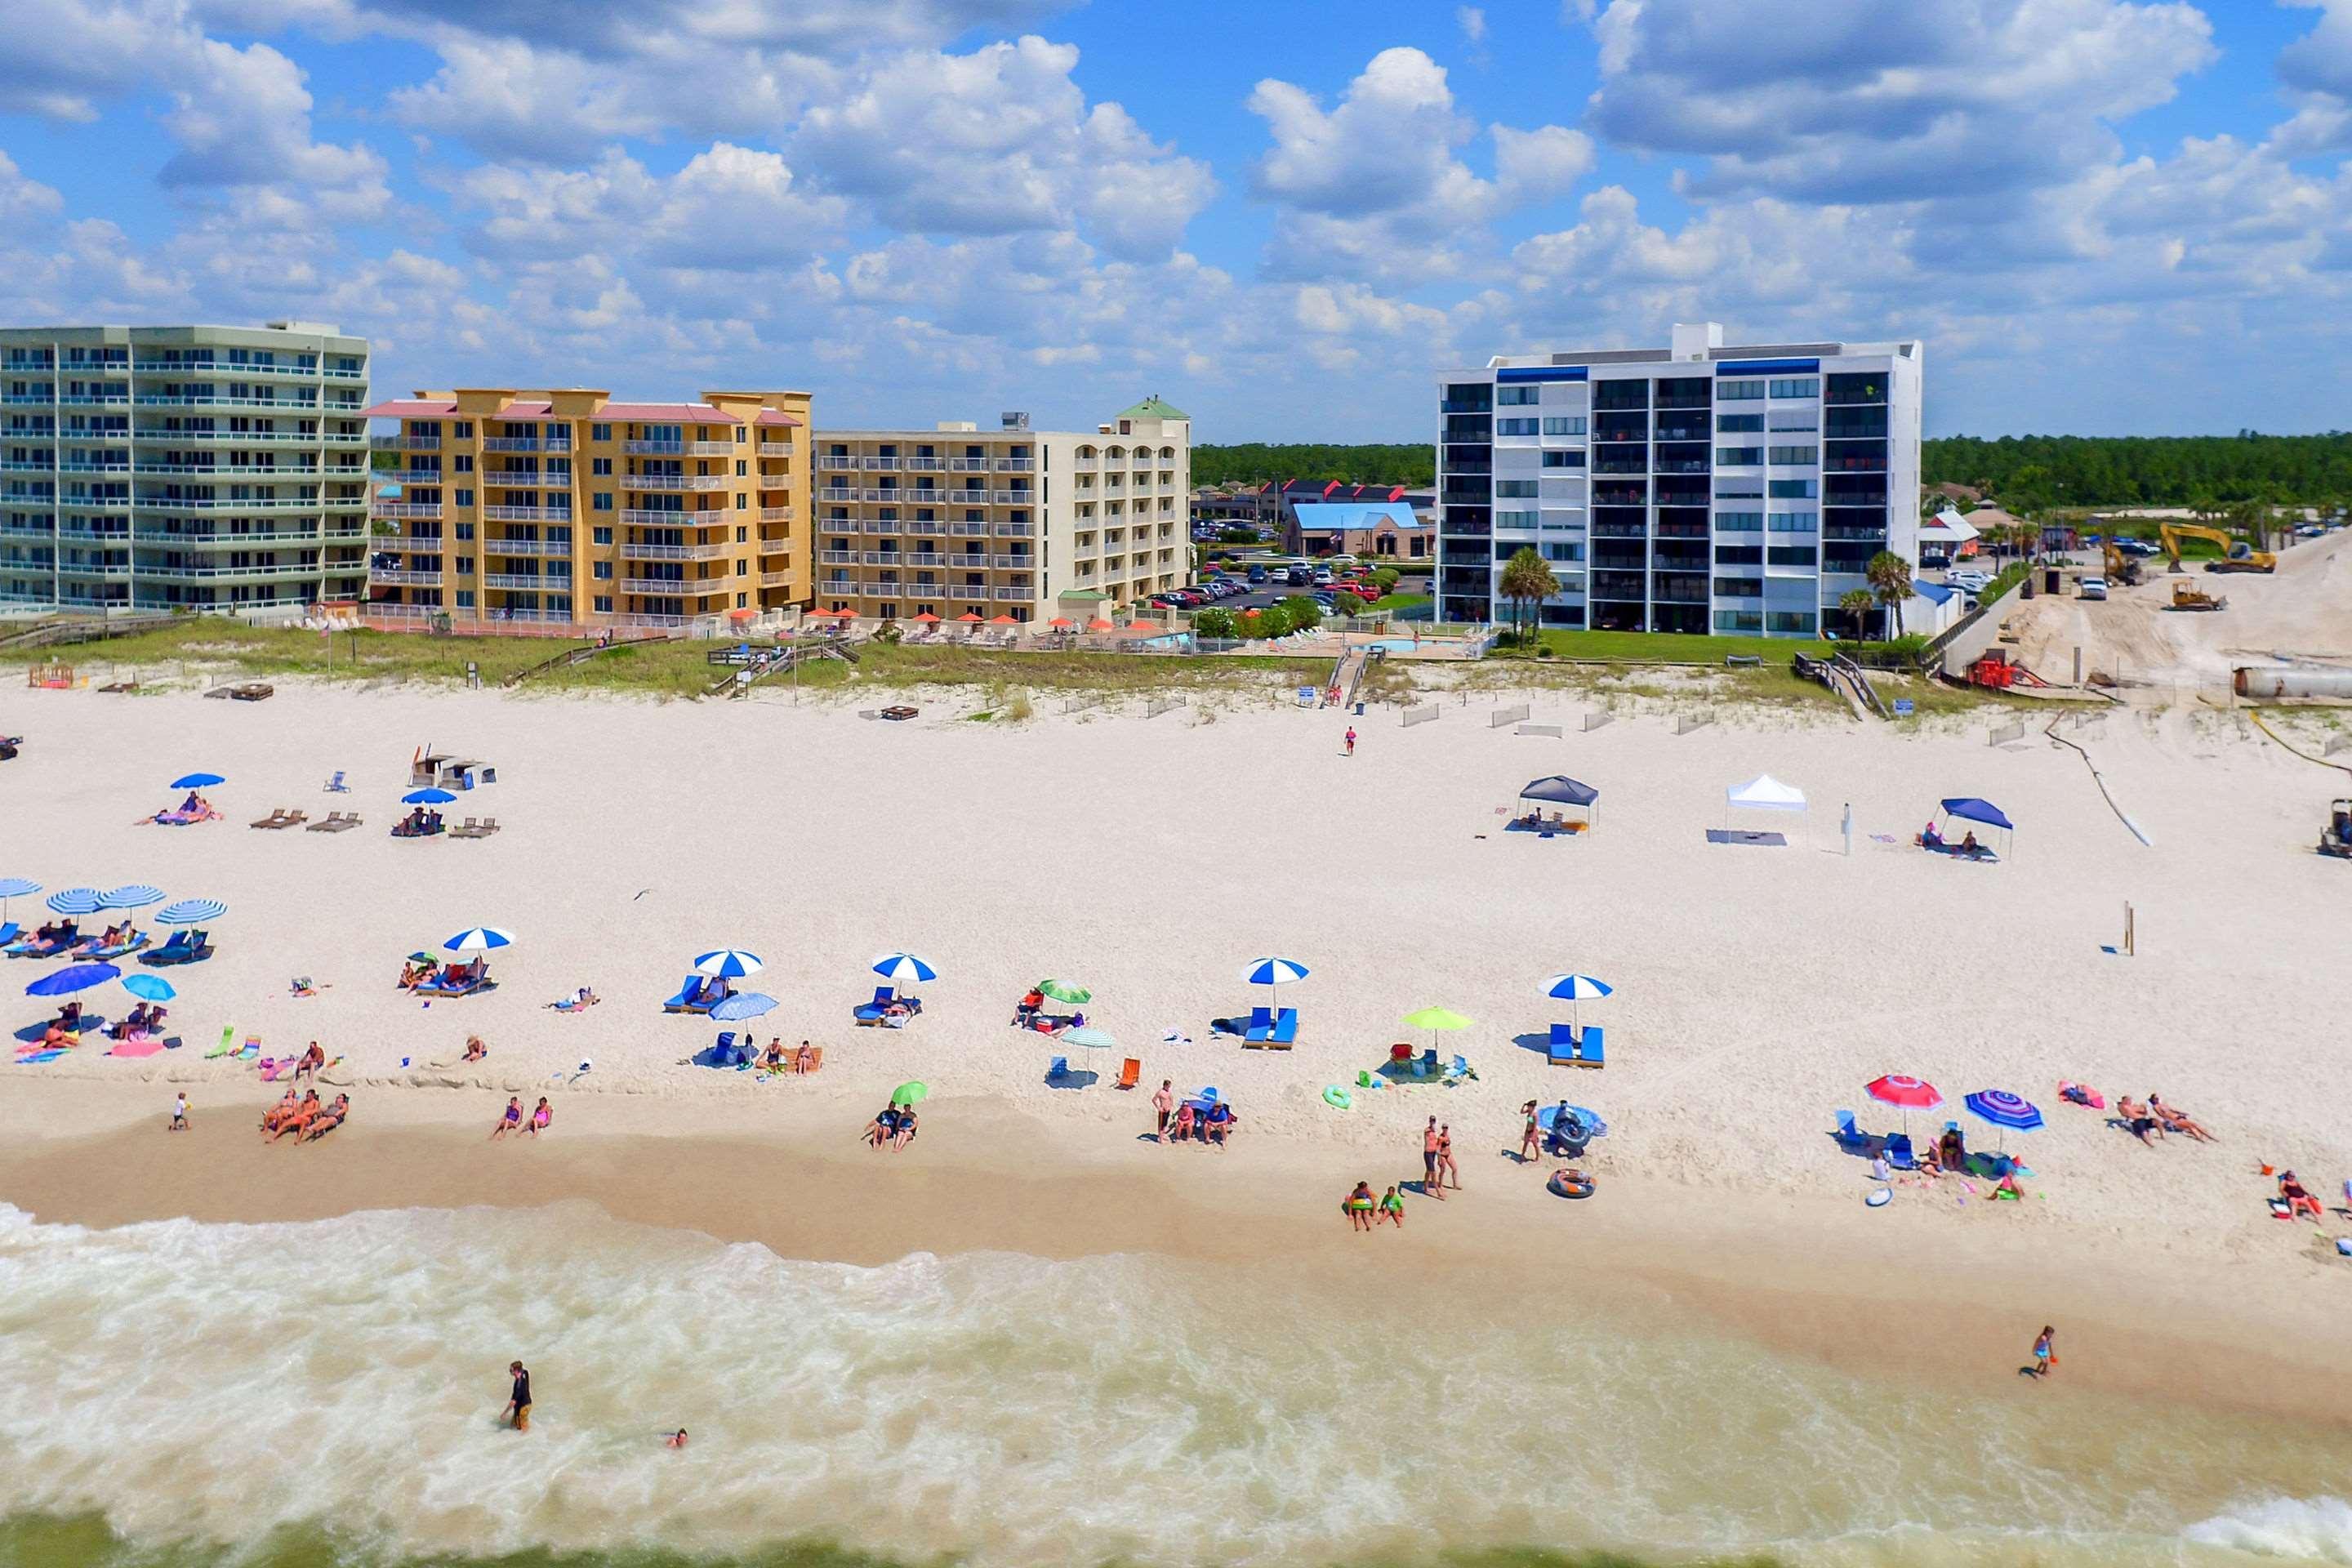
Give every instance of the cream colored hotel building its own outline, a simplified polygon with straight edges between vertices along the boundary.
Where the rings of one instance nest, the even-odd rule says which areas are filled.
[[[1004,416],[993,430],[959,424],[929,430],[811,432],[808,393],[708,393],[696,404],[623,403],[593,390],[456,389],[374,405],[366,413],[398,428],[376,437],[378,494],[370,508],[370,614],[380,618],[711,629],[814,606],[881,619],[1008,616],[1022,622],[1124,605],[1181,582],[1188,572],[1189,420],[1155,397],[1085,434],[1032,432],[1022,416]]]

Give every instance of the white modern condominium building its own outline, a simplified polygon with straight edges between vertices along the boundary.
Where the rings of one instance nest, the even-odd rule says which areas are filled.
[[[1509,612],[1498,586],[1503,565],[1520,549],[1533,546],[1551,565],[1559,589],[1539,606],[1546,626],[1806,637],[1853,630],[1838,604],[1881,550],[1917,561],[1923,343],[1917,341],[1725,345],[1718,324],[1676,325],[1671,348],[1506,355],[1441,377],[1438,443],[1440,616],[1446,620],[1503,619]]]
[[[283,321],[263,328],[94,326],[0,330],[0,609],[21,611],[135,609],[293,610],[318,600],[363,599],[366,586],[368,344],[325,325]]]

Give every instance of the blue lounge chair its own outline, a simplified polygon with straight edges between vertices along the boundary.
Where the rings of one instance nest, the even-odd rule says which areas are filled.
[[[1596,1025],[1584,1028],[1577,1039],[1576,1062],[1580,1067],[1601,1068],[1605,1067],[1604,1033],[1602,1026]]]
[[[0,952],[10,952],[20,943],[23,934],[21,926],[16,922],[9,921],[0,925]]]
[[[1570,1026],[1565,1023],[1555,1022],[1549,1026],[1547,1046],[1547,1058],[1549,1065],[1559,1066],[1572,1065],[1575,1059],[1575,1035]]]
[[[722,1069],[744,1070],[751,1065],[752,1056],[748,1047],[738,1046],[734,1031],[721,1031],[713,1044],[688,1059],[696,1066]]]
[[[1265,1006],[1253,1006],[1244,1027],[1244,1037],[1247,1041],[1264,1043],[1269,1039],[1276,1022],[1272,1010]]]
[[[92,961],[105,961],[136,952],[149,944],[150,937],[146,932],[134,932],[131,940],[110,946],[97,945],[87,950],[83,957]]]
[[[1465,1056],[1458,1053],[1454,1056],[1444,1070],[1444,1079],[1449,1085],[1462,1081],[1475,1079],[1478,1075],[1467,1061]]]
[[[1917,1168],[1912,1143],[1906,1133],[1899,1132],[1885,1139],[1884,1152],[1889,1164],[1894,1169],[1910,1171]]]
[[[699,995],[705,984],[705,977],[690,973],[682,982],[677,993],[663,1004],[665,1012],[676,1013],[688,1011]]]
[[[1269,1038],[1271,1042],[1286,1046],[1296,1042],[1299,1016],[1296,1008],[1283,1007],[1277,1012]]]
[[[329,793],[350,793],[345,782],[346,775],[344,771],[338,769],[325,784],[324,790]]]
[[[877,1024],[882,1018],[887,1006],[894,998],[894,989],[887,985],[877,985],[874,990],[872,998],[867,1004],[860,1005],[854,1009],[854,1020],[862,1025]]]
[[[152,965],[178,964],[197,962],[210,955],[206,931],[194,928],[184,928],[173,934],[163,947],[142,954],[142,962]],[[426,985],[420,984],[419,990],[427,989]]]
[[[1835,1111],[1836,1125],[1835,1139],[1842,1146],[1851,1149],[1858,1149],[1867,1146],[1871,1141],[1868,1135],[1859,1130],[1854,1111],[1842,1109]]]

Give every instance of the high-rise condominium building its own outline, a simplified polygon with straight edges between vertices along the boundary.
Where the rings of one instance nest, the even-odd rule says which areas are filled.
[[[1520,548],[1535,547],[1551,566],[1559,589],[1539,606],[1544,626],[1806,637],[1851,629],[1838,599],[1864,583],[1864,564],[1882,550],[1916,563],[1923,345],[1919,341],[1724,345],[1719,325],[1675,326],[1670,348],[1507,355],[1441,377],[1438,443],[1440,615],[1446,620],[1504,619],[1509,608],[1498,587],[1503,566]]]
[[[811,408],[807,392],[709,393],[697,404],[616,403],[601,390],[457,389],[380,404],[365,413],[398,426],[373,441],[382,458],[369,542],[372,617],[467,623],[547,622],[634,627],[715,626],[805,604],[807,560],[794,535],[808,515],[808,470],[799,459]]]
[[[1180,584],[1189,574],[1190,418],[1155,395],[1086,433],[1034,431],[1024,415],[1004,414],[995,428],[952,423],[927,430],[825,430],[815,438],[815,599],[817,606],[877,617],[1083,618],[1091,605],[1122,605]]]
[[[22,611],[188,608],[259,613],[362,596],[365,584],[367,342],[324,325],[288,321],[259,328],[90,326],[0,330],[0,608]]]

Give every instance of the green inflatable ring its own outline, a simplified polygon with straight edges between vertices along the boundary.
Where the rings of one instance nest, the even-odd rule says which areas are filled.
[[[1321,1095],[1326,1102],[1338,1109],[1347,1110],[1351,1108],[1351,1097],[1347,1089],[1338,1085],[1326,1086]]]

